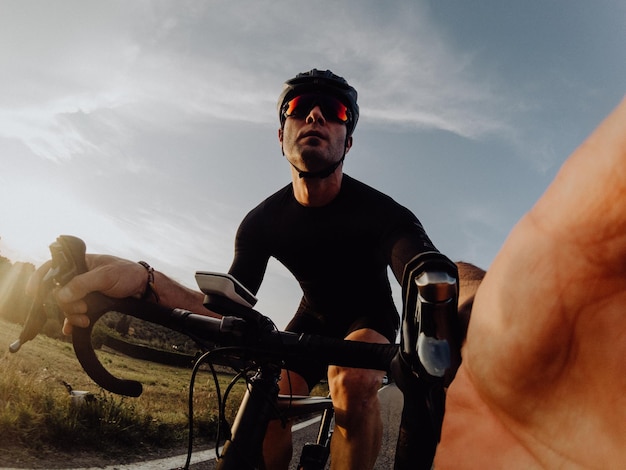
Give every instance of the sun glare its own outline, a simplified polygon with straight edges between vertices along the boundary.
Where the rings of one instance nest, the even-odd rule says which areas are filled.
[[[5,181],[0,190],[0,198],[3,202],[0,206],[0,254],[14,262],[30,262],[37,265],[49,258],[49,245],[61,234],[73,234],[79,231],[83,232],[97,224],[89,223],[89,219],[93,218],[90,211],[82,204],[74,200],[70,194],[57,187],[53,188],[43,184],[32,187],[25,187],[18,182],[12,184]]]
[[[10,269],[3,273],[2,281],[0,284],[0,313],[8,309],[17,310],[21,307],[24,302],[23,297],[23,290],[28,279],[33,271],[32,266],[22,263],[17,263]],[[17,311],[11,311],[6,316],[15,315]]]

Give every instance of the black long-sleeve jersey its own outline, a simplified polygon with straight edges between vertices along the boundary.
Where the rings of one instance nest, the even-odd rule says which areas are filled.
[[[277,258],[295,277],[303,290],[303,297],[296,316],[286,329],[293,331],[320,334],[344,338],[349,332],[362,327],[373,328],[394,342],[399,325],[399,316],[393,301],[387,271],[389,265],[397,280],[401,282],[405,264],[422,252],[437,251],[414,214],[386,195],[344,174],[339,194],[331,203],[322,207],[304,207],[296,201],[291,183],[262,202],[245,217],[238,230],[235,246],[235,257],[229,272],[254,293],[258,291],[270,257]]]

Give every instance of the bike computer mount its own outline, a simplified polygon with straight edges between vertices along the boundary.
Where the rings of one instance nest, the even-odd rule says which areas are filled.
[[[257,303],[257,298],[236,279],[231,274],[203,271],[196,271],[195,278],[200,289],[207,297],[204,303],[210,303],[211,296],[216,295],[224,297],[237,304],[247,308],[251,308]]]

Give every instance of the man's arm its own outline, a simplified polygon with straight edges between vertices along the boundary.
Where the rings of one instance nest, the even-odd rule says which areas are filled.
[[[66,318],[63,330],[65,334],[71,334],[72,326],[86,327],[90,321],[85,314],[87,307],[84,297],[91,292],[100,292],[107,296],[115,298],[135,297],[142,298],[148,285],[148,272],[145,267],[136,262],[108,255],[87,254],[85,258],[88,271],[75,277],[56,292],[56,298]],[[162,273],[154,271],[154,289],[159,298],[159,303],[174,308],[183,308],[197,313],[218,316],[206,309],[203,305],[204,295],[200,292],[189,289],[169,278]],[[41,278],[48,269],[48,264],[44,264],[33,277],[29,283],[28,290],[33,294],[38,287]],[[156,300],[150,296],[151,300]]]

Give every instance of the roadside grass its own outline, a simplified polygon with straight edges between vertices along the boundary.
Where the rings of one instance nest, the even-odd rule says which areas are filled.
[[[79,365],[70,343],[41,335],[26,344],[15,355],[8,352],[8,345],[19,336],[20,326],[0,320],[0,437],[0,449],[20,447],[37,451],[43,449],[104,452],[110,457],[112,452],[124,453],[131,449],[181,447],[186,445],[188,433],[188,403],[190,369],[177,368],[134,359],[104,351],[97,351],[100,362],[115,376],[137,380],[144,384],[144,393],[138,398],[120,397],[105,391],[92,382]],[[215,438],[217,420],[215,387],[210,373],[200,373],[197,379],[194,394],[194,434],[199,444],[212,442]],[[74,407],[63,381],[70,384],[74,390],[84,390],[95,394],[95,400]],[[241,381],[232,391],[227,408],[227,414],[231,422],[245,388]],[[232,377],[226,374],[219,377],[223,391]]]

